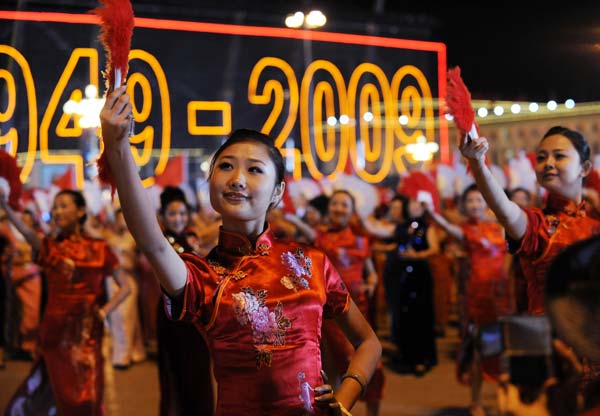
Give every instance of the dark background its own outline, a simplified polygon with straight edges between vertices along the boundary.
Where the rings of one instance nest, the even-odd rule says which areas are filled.
[[[286,14],[298,10],[320,9],[328,16],[328,23],[324,30],[438,41],[447,44],[448,66],[459,65],[463,71],[463,77],[474,97],[480,99],[545,101],[552,98],[561,101],[571,97],[577,101],[600,101],[600,1],[582,1],[560,2],[556,5],[541,1],[462,2],[379,0],[325,0],[321,1],[229,0],[132,0],[135,15],[230,23],[282,26]],[[31,10],[60,8],[64,11],[83,11],[99,5],[98,1],[80,0],[53,0],[27,1],[3,0],[0,8]]]

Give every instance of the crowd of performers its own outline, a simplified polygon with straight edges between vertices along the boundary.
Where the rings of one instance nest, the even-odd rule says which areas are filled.
[[[114,174],[120,207],[101,220],[87,217],[86,202],[79,191],[63,190],[54,197],[50,223],[40,225],[31,214],[15,212],[2,198],[2,307],[4,357],[32,359],[32,369],[9,403],[5,414],[104,415],[105,361],[122,370],[153,355],[159,363],[160,415],[348,414],[358,400],[366,403],[368,415],[378,415],[385,385],[381,344],[373,329],[388,336],[396,348],[384,363],[392,370],[422,376],[437,364],[436,337],[444,334],[455,305],[461,341],[456,365],[458,381],[471,387],[471,415],[485,415],[480,398],[482,381],[497,382],[503,371],[497,358],[482,358],[474,345],[478,328],[513,313],[545,314],[544,292],[545,274],[553,258],[569,245],[600,233],[600,216],[594,198],[587,204],[583,181],[592,169],[589,146],[580,133],[563,127],[550,128],[537,147],[535,169],[539,185],[545,191],[537,196],[519,188],[507,194],[497,183],[484,161],[488,146],[486,138],[463,140],[460,149],[476,182],[452,202],[423,196],[419,181],[401,181],[395,196],[366,218],[359,217],[352,189],[339,189],[306,202],[293,213],[283,211],[279,204],[285,192],[282,157],[270,138],[253,130],[237,130],[216,152],[209,171],[210,198],[217,217],[192,209],[181,189],[167,186],[161,194],[159,212],[154,212],[140,181],[127,141],[131,104],[123,86],[108,95],[102,116],[106,157]],[[580,389],[590,408],[600,376],[599,366],[587,361]],[[108,357],[103,350],[104,330],[110,334],[112,349]],[[381,315],[390,328],[381,328]]]

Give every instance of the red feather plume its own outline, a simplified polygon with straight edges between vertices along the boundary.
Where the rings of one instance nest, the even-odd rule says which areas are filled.
[[[124,83],[128,69],[128,57],[131,45],[131,40],[134,24],[134,17],[132,7],[129,0],[100,0],[104,7],[99,7],[92,11],[101,18],[101,28],[99,39],[103,45],[106,53],[106,68],[103,74],[106,81],[106,87],[108,91]],[[113,197],[116,188],[114,180],[104,152],[100,156],[97,162],[98,170],[98,177],[103,184],[110,185]],[[119,71],[121,79],[116,79],[115,72]]]
[[[471,103],[471,94],[462,80],[460,67],[456,66],[448,71],[447,94],[446,102],[450,113],[453,117],[456,125],[463,135],[470,132],[474,124],[477,128],[475,121],[475,113]]]
[[[10,187],[10,192],[8,198],[9,205],[15,210],[19,210],[20,206],[19,201],[23,190],[23,186],[20,178],[21,168],[17,166],[17,162],[14,157],[4,150],[0,149],[0,178],[4,178]]]

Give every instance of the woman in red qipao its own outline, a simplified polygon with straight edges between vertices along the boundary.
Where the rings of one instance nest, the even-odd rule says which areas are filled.
[[[476,182],[486,201],[504,228],[509,242],[509,248],[519,259],[527,282],[528,312],[535,315],[545,314],[544,294],[547,269],[557,254],[570,245],[600,233],[600,220],[587,216],[583,196],[583,182],[593,167],[590,157],[590,148],[585,138],[579,132],[560,126],[556,126],[549,129],[538,145],[536,156],[535,171],[538,183],[549,192],[544,209],[535,207],[522,209],[508,198],[484,162],[489,145],[486,138],[471,139],[467,137],[460,145],[461,152],[467,159]],[[587,367],[583,377],[586,382],[598,378],[599,370]]]
[[[6,411],[7,416],[27,414],[58,414],[62,416],[103,416],[104,364],[102,349],[103,319],[130,293],[128,283],[117,271],[117,259],[104,240],[92,239],[81,232],[86,218],[86,201],[79,191],[63,190],[56,195],[52,208],[52,217],[59,231],[56,236],[47,236],[41,241],[34,230],[26,228],[16,213],[7,206],[3,206],[12,221],[37,253],[38,262],[46,275],[48,288],[48,299],[40,327],[40,354],[34,363],[31,372],[11,400]],[[120,287],[119,292],[106,303],[105,279],[111,274]]]
[[[172,318],[194,322],[206,337],[212,357],[215,377],[218,385],[216,412],[217,416],[242,414],[252,416],[267,415],[347,414],[371,377],[381,355],[381,344],[349,295],[339,275],[331,263],[321,251],[302,244],[281,242],[274,239],[266,222],[267,211],[280,202],[285,188],[283,158],[271,138],[253,130],[238,130],[215,152],[209,173],[210,197],[214,209],[221,214],[223,223],[218,244],[205,259],[193,254],[178,255],[163,235],[149,204],[130,150],[128,137],[132,104],[124,86],[109,94],[101,114],[105,150],[111,170],[120,174],[115,179],[126,220],[135,239],[150,261],[165,293],[168,312]],[[334,316],[356,348],[348,369],[348,374],[337,391],[322,383],[320,347],[322,319]]]
[[[467,218],[465,222],[459,225],[452,224],[436,211],[432,205],[427,205],[428,212],[435,222],[464,245],[468,256],[469,271],[466,286],[465,319],[465,327],[460,330],[463,338],[478,333],[478,329],[483,325],[494,323],[501,316],[513,313],[511,288],[507,273],[507,247],[502,226],[496,222],[485,218],[487,206],[477,186],[473,184],[465,189],[462,195],[462,203]],[[459,379],[463,382],[469,381],[471,388],[471,415],[481,415],[485,413],[481,405],[482,374],[496,381],[500,374],[498,358],[483,358],[475,351],[468,374],[461,374],[464,369],[459,367]]]
[[[314,242],[315,247],[322,249],[327,255],[341,276],[349,291],[352,298],[366,318],[369,308],[369,303],[374,293],[377,282],[377,277],[371,257],[370,243],[368,237],[357,235],[353,230],[350,223],[355,214],[355,198],[347,190],[336,190],[330,197],[328,207],[328,214],[329,224],[317,228],[316,238]],[[324,322],[323,329],[323,335],[326,347],[337,366],[337,371],[332,374],[340,375],[345,372],[353,352],[353,348],[340,329],[329,320]],[[384,387],[384,374],[380,360],[365,395],[361,400],[367,402],[367,415],[372,416],[378,415]],[[365,282],[365,271],[367,271],[367,278]]]

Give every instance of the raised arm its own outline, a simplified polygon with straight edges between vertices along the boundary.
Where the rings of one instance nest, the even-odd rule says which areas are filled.
[[[317,234],[315,230],[296,215],[288,213],[284,215],[285,220],[293,224],[301,234],[305,236],[310,243],[312,243],[316,240]]]
[[[147,257],[156,275],[166,292],[172,296],[177,296],[182,292],[186,282],[187,272],[184,262],[164,237],[157,221],[155,213],[143,187],[130,150],[129,135],[131,107],[130,98],[126,93],[126,87],[122,86],[109,94],[100,115],[102,124],[102,133],[106,156],[116,184],[121,205],[127,225],[138,246]]]
[[[368,233],[375,237],[384,239],[393,237],[396,225],[392,223],[384,223],[380,221],[377,221],[370,217],[367,217],[363,223],[364,226]]]
[[[2,190],[0,190],[0,206],[6,213],[8,219],[17,229],[24,237],[27,242],[32,248],[35,254],[40,251],[41,245],[41,241],[38,235],[34,229],[26,226],[23,222],[19,214],[14,211],[7,202]]]
[[[515,240],[520,240],[525,234],[527,223],[527,217],[520,207],[509,199],[502,188],[497,182],[493,175],[485,163],[485,155],[489,147],[487,139],[483,138],[463,140],[460,146],[460,150],[463,156],[468,159],[471,170],[478,187],[487,203],[494,213],[500,223],[505,229],[508,236]]]
[[[448,220],[439,213],[435,211],[435,209],[432,204],[425,204],[425,207],[428,213],[433,220],[449,234],[458,240],[462,241],[464,237],[463,231],[461,227],[448,221]]]

